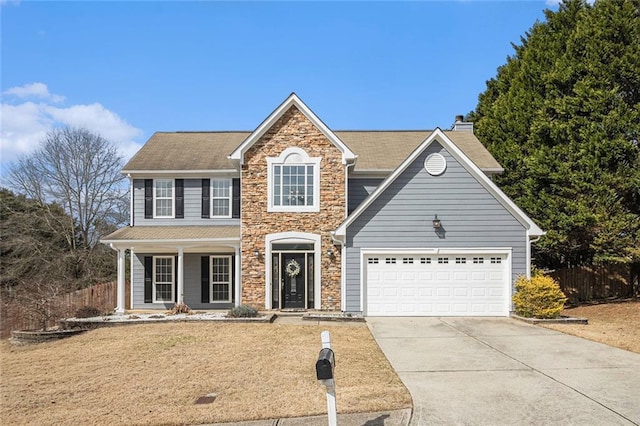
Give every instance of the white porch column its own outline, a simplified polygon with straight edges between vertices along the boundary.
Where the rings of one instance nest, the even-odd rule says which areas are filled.
[[[241,268],[241,263],[240,248],[236,246],[235,251],[235,306],[237,307],[241,305],[241,272],[240,274]]]
[[[116,313],[121,314],[125,313],[125,253],[125,249],[117,249],[118,256],[117,265],[117,300]]]
[[[177,279],[177,289],[178,293],[177,298],[177,303],[180,304],[184,303],[184,256],[183,247],[178,247],[178,256]]]

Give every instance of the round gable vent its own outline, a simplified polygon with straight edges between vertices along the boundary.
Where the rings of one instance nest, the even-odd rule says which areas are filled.
[[[442,154],[436,153],[431,153],[425,160],[424,166],[427,172],[431,175],[436,176],[441,175],[445,171],[446,167],[446,160]]]

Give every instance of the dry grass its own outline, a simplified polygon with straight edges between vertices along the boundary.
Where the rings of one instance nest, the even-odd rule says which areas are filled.
[[[589,320],[587,325],[569,324],[549,324],[544,327],[560,331],[634,352],[640,353],[640,300],[626,302],[602,304],[577,307],[566,310],[561,314],[576,317],[585,317]]]
[[[60,341],[26,346],[15,346],[5,341],[0,344],[1,364],[1,417],[4,424],[113,424],[191,424],[316,415],[327,412],[324,388],[316,381],[314,366],[320,346],[320,332],[325,329],[330,330],[336,357],[336,392],[339,412],[359,412],[405,408],[411,405],[410,395],[393,370],[364,325],[357,327],[257,324],[164,323],[98,329]],[[194,405],[196,398],[214,392],[219,395],[213,404]]]

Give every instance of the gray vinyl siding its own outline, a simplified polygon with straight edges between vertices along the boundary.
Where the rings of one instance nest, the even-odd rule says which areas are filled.
[[[150,225],[155,226],[174,226],[213,225],[240,225],[240,219],[224,218],[218,218],[202,219],[202,179],[197,179],[184,179],[184,218],[180,219],[172,218],[161,218],[145,219],[145,196],[144,179],[134,179],[133,183],[134,205],[134,226],[140,226]]]
[[[479,182],[438,143],[434,142],[348,227],[346,245],[346,310],[351,312],[360,311],[361,283],[360,252],[362,248],[475,248],[512,247],[512,267],[513,279],[526,272],[526,228],[488,192]],[[433,152],[440,152],[447,160],[447,169],[439,176],[430,176],[424,168],[424,159]],[[431,224],[436,214],[441,221],[443,233],[439,236]]]
[[[208,310],[221,309],[229,309],[233,306],[233,302],[229,303],[201,303],[201,257],[213,255],[229,255],[234,256],[233,252],[227,253],[184,253],[184,303],[192,309]],[[133,302],[132,309],[151,309],[168,310],[172,308],[175,303],[144,303],[144,256],[177,256],[177,253],[155,254],[135,253],[133,259]]]
[[[349,177],[348,182],[348,211],[351,212],[357,208],[379,185],[384,180],[380,178],[355,178]]]

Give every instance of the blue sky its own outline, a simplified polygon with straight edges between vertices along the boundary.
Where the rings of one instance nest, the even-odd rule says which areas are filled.
[[[558,6],[544,1],[300,2],[177,2],[155,1],[117,2],[20,1],[1,0],[1,164],[3,169],[20,154],[30,153],[50,128],[62,125],[85,126],[114,141],[128,159],[155,131],[196,130],[252,130],[293,91],[332,129],[412,129],[449,128],[456,114],[465,114],[474,109],[485,84],[513,51],[512,45],[538,20],[544,20],[543,9]]]

